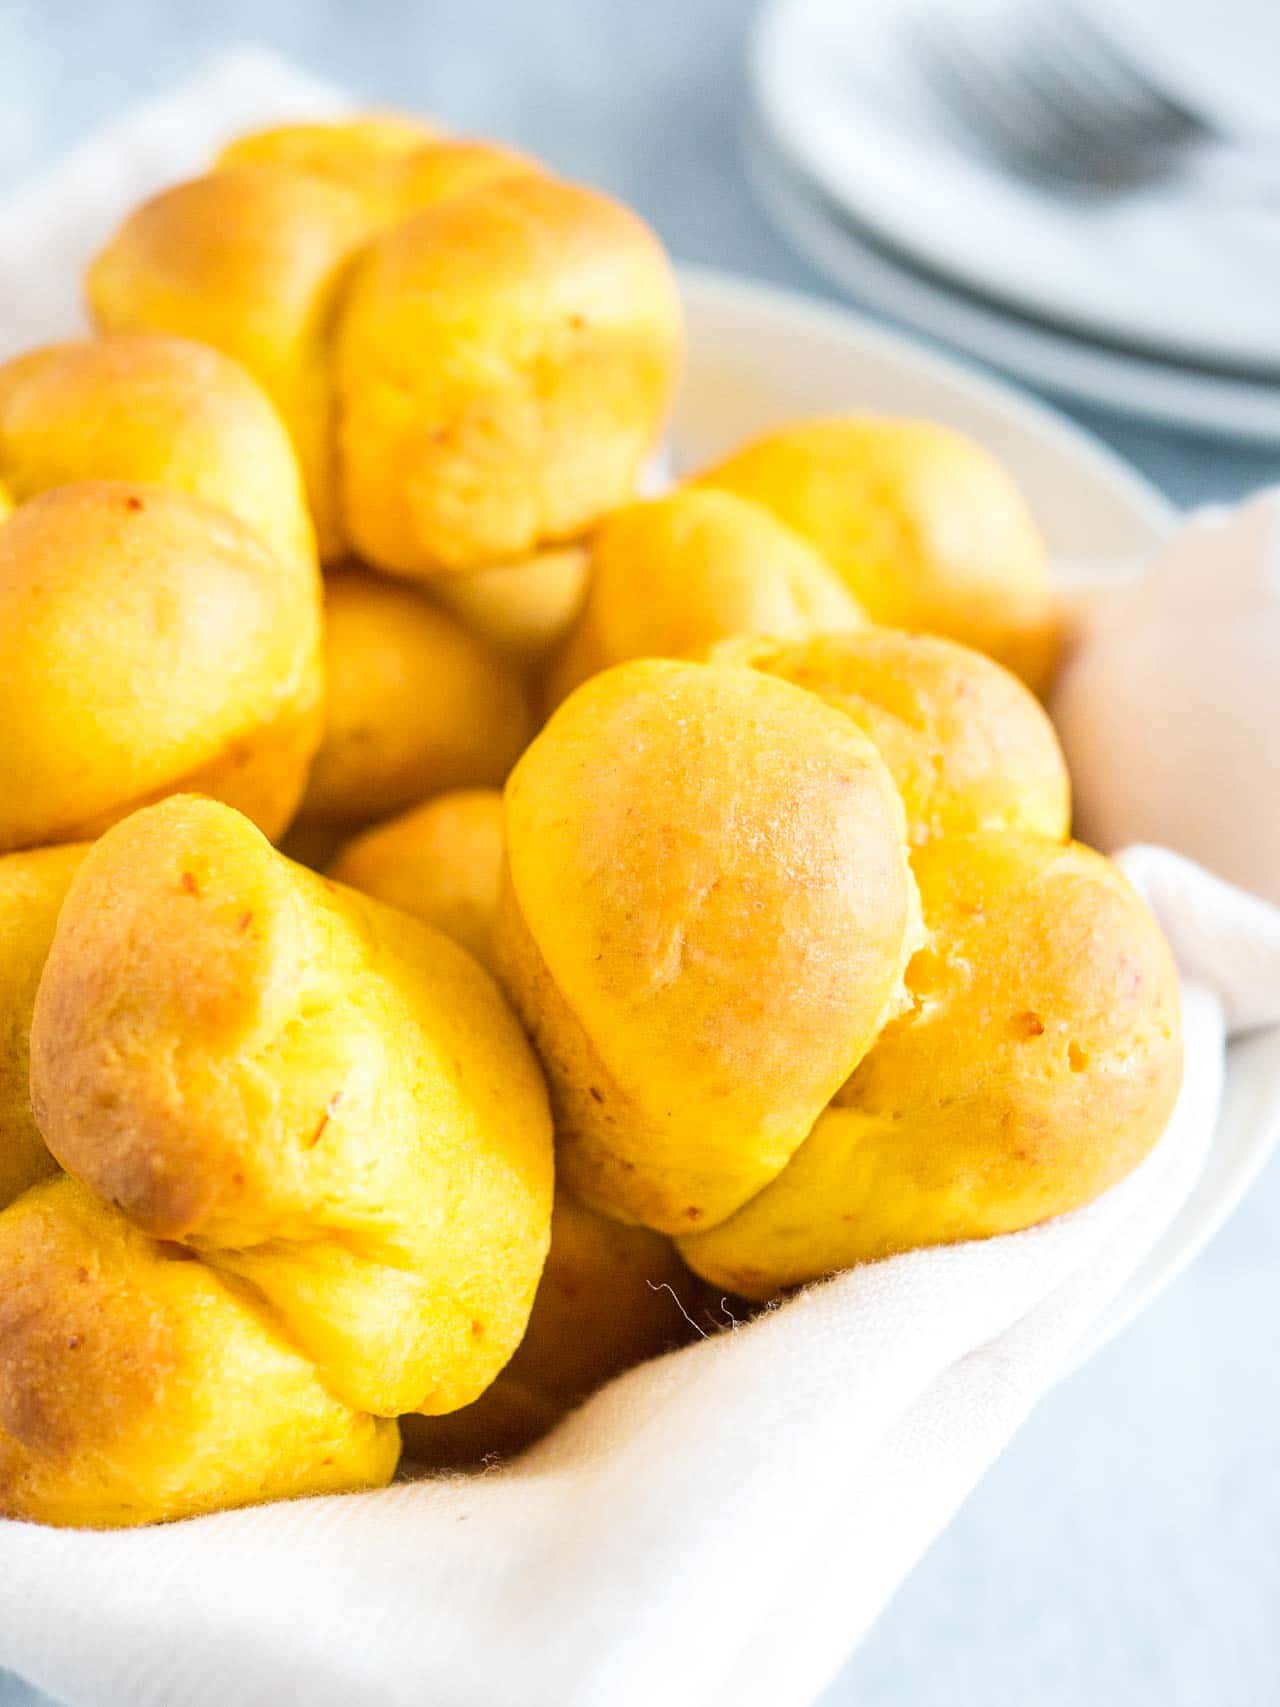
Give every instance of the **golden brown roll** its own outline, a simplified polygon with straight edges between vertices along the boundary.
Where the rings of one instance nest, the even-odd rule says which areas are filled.
[[[984,655],[940,638],[868,626],[855,631],[793,642],[754,638],[723,642],[711,655],[715,662],[747,665],[810,690],[852,718],[876,745],[903,798],[911,840],[915,845],[942,835],[1014,829],[1064,841],[1070,828],[1070,781],[1056,734],[1042,706],[1016,678]]]
[[[762,503],[808,539],[839,572],[873,622],[943,635],[990,654],[1042,693],[1047,688],[1058,648],[1058,617],[1045,547],[1026,502],[998,462],[977,443],[942,425],[886,418],[845,417],[793,424],[761,437],[701,476],[702,482]]]
[[[632,213],[594,191],[545,177],[502,180],[444,203],[385,233],[368,247],[355,272],[337,332],[336,359],[346,527],[356,551],[381,567],[420,578],[505,562],[575,538],[610,509],[629,498],[664,426],[680,344],[680,315],[669,265],[656,239]]]
[[[281,833],[294,813],[320,733],[322,687],[318,582],[314,569],[282,557],[228,512],[157,485],[104,481],[54,487],[20,505],[0,526],[0,834],[0,851],[91,837],[140,804],[183,787],[202,790],[239,807],[272,836]]]
[[[213,344],[245,364],[272,396],[296,438],[324,558],[333,562],[352,549],[385,569],[418,578],[518,561],[574,540],[603,514],[633,495],[638,471],[662,432],[681,355],[681,317],[671,271],[659,243],[638,219],[603,195],[550,178],[535,162],[496,144],[434,136],[410,120],[377,118],[278,128],[234,143],[208,175],[161,193],[132,214],[90,268],[87,295],[100,327],[179,331]]]
[[[194,342],[149,333],[49,346],[0,366],[0,480],[12,508],[0,509],[0,817],[0,850],[84,837],[149,799],[186,784],[231,800],[276,835],[293,815],[321,728],[320,584],[298,466],[286,431],[264,394],[234,362]]]
[[[445,792],[394,819],[371,828],[345,845],[328,868],[332,878],[427,922],[460,943],[487,967],[493,960],[492,937],[497,910],[503,859],[502,798],[496,789]]]
[[[308,578],[315,567],[316,548],[296,457],[283,424],[263,391],[238,364],[203,344],[156,333],[124,334],[42,347],[0,366],[0,480],[17,503],[51,488],[89,480],[121,480],[156,484],[227,512]]]
[[[697,657],[726,637],[762,634],[795,641],[813,634],[860,626],[865,618],[841,580],[809,544],[762,507],[727,492],[691,487],[658,499],[631,505],[606,518],[592,537],[590,576],[585,601],[564,652],[551,672],[548,698],[554,705],[582,681],[606,667],[640,657]]]
[[[548,1245],[552,1181],[551,1132],[541,1074],[515,1020],[488,974],[440,932],[285,861],[244,817],[213,801],[178,796],[136,814],[101,837],[73,879],[40,985],[31,1034],[31,1099],[41,1131],[60,1164],[150,1238],[178,1243],[269,1311],[340,1402],[379,1415],[446,1411],[470,1402],[493,1380],[521,1340]]]
[[[685,1260],[706,1279],[756,1298],[895,1251],[1011,1232],[1087,1203],[1134,1168],[1163,1132],[1181,1077],[1180,1007],[1176,970],[1156,922],[1117,869],[1092,850],[1019,834],[940,839],[917,851],[914,862],[929,939],[906,971],[912,1007],[885,1031],[777,1179],[720,1226],[680,1241]]]
[[[358,827],[447,788],[501,783],[533,731],[525,687],[514,669],[415,589],[352,567],[328,574],[325,584],[325,643],[327,700],[324,736],[312,768],[301,813],[306,822]]]
[[[182,1247],[150,1240],[76,1181],[64,1177],[38,1185],[0,1215],[0,1515],[55,1525],[106,1529],[186,1517],[258,1501],[381,1486],[394,1474],[399,1450],[396,1424],[352,1410],[335,1398],[270,1310]]]
[[[902,998],[902,971],[916,941],[917,921],[901,800],[874,748],[850,720],[803,691],[753,671],[649,660],[622,665],[593,678],[566,701],[522,757],[506,787],[507,871],[497,927],[497,964],[542,1056],[554,1093],[561,1179],[572,1193],[599,1211],[669,1232],[722,1220],[780,1170]]]
[[[553,1211],[551,1246],[524,1340],[505,1370],[475,1403],[441,1418],[408,1417],[401,1421],[407,1455],[435,1468],[458,1468],[518,1452],[545,1432],[568,1411],[615,1376],[641,1362],[688,1342],[698,1330],[694,1325],[703,1289],[683,1264],[670,1240],[641,1227],[627,1226],[598,1214],[559,1190]]]
[[[0,855],[0,1209],[56,1169],[31,1112],[29,1093],[29,1032],[39,978],[54,935],[59,912],[72,877],[87,850],[81,844]]]

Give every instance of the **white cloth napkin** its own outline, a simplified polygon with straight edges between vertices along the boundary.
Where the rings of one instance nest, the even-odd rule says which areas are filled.
[[[150,1530],[95,1535],[0,1523],[0,1662],[76,1707],[259,1707],[295,1698],[313,1707],[653,1707],[804,1707],[815,1695],[1037,1400],[1083,1351],[1135,1305],[1135,1271],[1159,1268],[1202,1165],[1223,1146],[1224,1013],[1236,1028],[1280,1027],[1280,914],[1159,849],[1135,849],[1124,861],[1161,916],[1183,964],[1187,1051],[1185,1086],[1170,1128],[1139,1171],[1092,1207],[1018,1236],[887,1259],[817,1286],[777,1310],[631,1373],[597,1396],[522,1460],[496,1473],[399,1485],[381,1493],[266,1507]],[[74,326],[73,283],[84,255],[125,204],[156,182],[196,167],[223,133],[283,112],[334,108],[339,99],[257,58],[239,58],[110,133],[0,217],[0,325],[16,347]],[[1255,1158],[1271,1141],[1280,1111],[1280,1067],[1253,1073],[1246,1131]]]
[[[1157,838],[1272,901],[1280,904],[1280,487],[1231,510],[1208,510],[1192,518],[1142,572],[1119,589],[1093,591],[1079,607],[1080,633],[1054,696],[1054,714],[1072,770],[1078,833],[1105,849]]]

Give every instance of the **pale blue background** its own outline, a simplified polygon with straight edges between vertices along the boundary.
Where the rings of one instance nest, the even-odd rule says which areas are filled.
[[[904,1588],[822,1706],[832,1707],[1273,1707],[1280,1699],[1280,1174],[1274,1165],[1226,1231],[1138,1324],[1046,1401]],[[829,295],[826,286],[776,238],[754,205],[742,174],[743,46],[751,9],[745,0],[412,0],[71,5],[62,0],[0,0],[0,192],[139,95],[164,88],[215,48],[243,38],[264,41],[384,103],[431,109],[461,127],[496,132],[627,198],[655,223],[676,255]],[[1077,417],[1139,465],[1179,504],[1233,496],[1280,477],[1280,454],[1186,437],[1079,411]],[[31,1707],[31,1693],[0,1678],[0,1707]]]

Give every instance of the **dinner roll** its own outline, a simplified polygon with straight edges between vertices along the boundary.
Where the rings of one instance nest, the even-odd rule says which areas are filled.
[[[135,814],[102,836],[73,878],[38,992],[31,1035],[32,1108],[56,1160],[149,1238],[178,1243],[272,1314],[336,1400],[374,1415],[446,1411],[470,1402],[494,1379],[521,1339],[547,1249],[551,1201],[551,1131],[540,1071],[490,976],[438,931],[287,862],[241,814],[209,800],[181,795]]]
[[[859,607],[838,576],[808,543],[760,506],[715,489],[685,488],[654,500],[630,505],[606,518],[592,537],[590,577],[585,601],[563,655],[552,673],[549,697],[554,704],[579,683],[607,666],[642,657],[697,657],[726,636],[769,635],[793,640],[829,630],[855,627],[864,621]]]
[[[321,681],[315,547],[297,464],[287,433],[265,395],[234,362],[199,344],[156,333],[48,346],[0,365],[0,479],[11,507],[0,515],[0,776],[0,850],[86,836],[147,799],[188,783],[233,800],[276,835],[292,816],[319,732]]]
[[[608,1380],[641,1362],[689,1341],[699,1330],[694,1312],[701,1307],[703,1289],[680,1259],[671,1240],[642,1227],[627,1226],[593,1212],[561,1190],[555,1196],[550,1250],[524,1339],[506,1369],[476,1402],[445,1417],[406,1417],[401,1424],[407,1455],[438,1468],[464,1467],[521,1450]]]
[[[680,1241],[685,1260],[708,1280],[758,1299],[860,1262],[911,1248],[1013,1232],[1087,1203],[1134,1168],[1164,1131],[1182,1076],[1177,971],[1156,922],[1116,867],[1092,850],[1013,833],[939,839],[918,850],[914,862],[929,939],[906,972],[912,1007],[884,1032],[777,1179],[719,1227]]]
[[[0,1210],[29,1187],[57,1170],[44,1142],[31,1112],[29,1093],[29,1032],[38,983],[52,940],[63,899],[86,850],[81,844],[0,855]]]
[[[426,211],[375,239],[358,263],[337,331],[336,364],[347,529],[357,551],[378,566],[420,578],[507,561],[574,538],[632,493],[665,422],[680,342],[680,315],[669,265],[657,240],[631,212],[596,192],[549,178],[504,179]]]
[[[64,1176],[35,1187],[0,1215],[0,1515],[60,1526],[108,1528],[182,1518],[263,1500],[381,1486],[392,1478],[400,1450],[396,1424],[346,1407],[329,1389],[268,1307],[181,1247],[148,1238],[81,1184]]]
[[[752,442],[700,477],[703,482],[762,503],[813,543],[842,576],[873,622],[941,634],[988,653],[1042,693],[1048,686],[1057,650],[1058,621],[1046,550],[1026,502],[1000,464],[981,445],[940,424],[872,417],[844,417],[787,425]]]
[[[315,570],[316,548],[296,457],[283,424],[263,391],[238,364],[205,345],[156,333],[124,334],[39,348],[0,366],[0,477],[17,502],[54,487],[87,480],[126,480],[160,485],[226,511],[305,575]]]
[[[680,361],[681,314],[671,269],[657,240],[633,214],[599,193],[553,179],[535,162],[498,144],[439,136],[410,120],[377,117],[278,128],[234,142],[209,174],[156,195],[127,219],[88,271],[88,297],[97,324],[108,329],[156,328],[196,336],[242,361],[272,396],[294,435],[325,560],[337,561],[351,549],[389,571],[420,579],[521,561],[575,540],[604,513],[633,495],[641,466],[661,435]]]
[[[1014,676],[982,654],[941,638],[867,626],[856,631],[793,642],[757,638],[725,642],[711,654],[716,662],[744,664],[804,687],[851,717],[876,745],[903,798],[911,841],[918,845],[939,835],[1015,829],[1064,841],[1070,826],[1070,781],[1055,731],[1040,703]]]
[[[515,670],[416,590],[353,567],[328,574],[325,584],[325,643],[327,698],[324,736],[313,764],[300,816],[308,822],[361,826],[441,790],[460,786],[500,784],[533,731],[525,690]]]
[[[408,812],[362,833],[341,849],[329,867],[330,877],[427,922],[459,942],[486,966],[493,962],[492,937],[497,908],[503,859],[502,800],[498,790],[478,789],[443,793]]]
[[[850,720],[808,693],[753,671],[642,660],[598,674],[567,700],[521,758],[507,785],[504,816],[508,863],[496,934],[497,964],[542,1056],[553,1089],[561,1179],[572,1193],[601,1212],[669,1232],[721,1221],[783,1168],[821,1110],[902,1000],[902,972],[917,938],[916,897],[907,860],[902,802],[872,745]]]
[[[53,487],[19,505],[0,526],[0,837],[0,851],[90,837],[140,804],[185,786],[236,804],[273,837],[284,829],[294,812],[320,732],[322,689],[318,581],[313,566],[283,557],[226,510],[161,486],[130,481],[87,481]]]

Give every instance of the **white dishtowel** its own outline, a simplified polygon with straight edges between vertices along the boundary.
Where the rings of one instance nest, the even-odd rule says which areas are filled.
[[[1224,1067],[1224,1014],[1234,1033],[1280,1027],[1280,913],[1168,853],[1141,847],[1123,857],[1167,929],[1184,973],[1187,1061],[1184,1089],[1169,1130],[1138,1172],[1089,1208],[1018,1236],[889,1258],[814,1287],[775,1311],[630,1373],[590,1401],[539,1447],[500,1472],[398,1485],[379,1493],[263,1507],[150,1530],[96,1534],[0,1523],[0,1662],[75,1707],[354,1707],[801,1707],[810,1702],[1039,1397],[1117,1320],[1111,1303],[1140,1269],[1156,1285],[1177,1218],[1215,1146]],[[261,56],[239,56],[114,129],[0,215],[0,339],[17,349],[78,324],[74,287],[83,257],[138,194],[199,165],[225,133],[286,113],[338,109],[341,98]],[[1255,1166],[1280,1124],[1280,1065],[1253,1062],[1247,1132]]]

